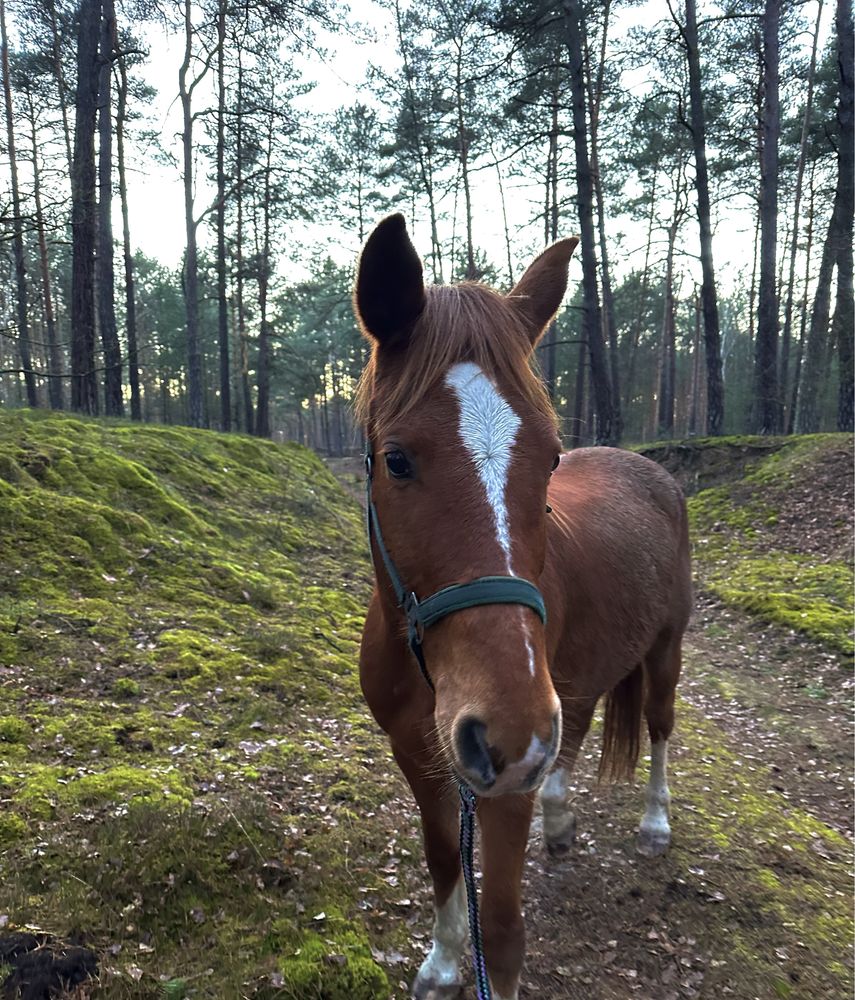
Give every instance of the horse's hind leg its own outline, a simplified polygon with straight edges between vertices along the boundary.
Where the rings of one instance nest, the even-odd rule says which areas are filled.
[[[651,744],[651,764],[646,796],[646,809],[639,827],[637,849],[643,856],[654,857],[663,854],[670,844],[671,833],[669,820],[670,796],[667,781],[667,747],[674,723],[674,706],[676,687],[681,668],[681,636],[676,636],[670,631],[659,636],[644,661],[646,684],[646,695],[644,708]]]
[[[550,856],[558,858],[567,853],[575,841],[576,831],[576,819],[568,801],[568,781],[582,743],[590,725],[597,700],[586,699],[579,702],[574,702],[569,710],[565,701],[563,709],[562,745],[557,764],[544,781],[539,794],[542,811],[544,842]]]

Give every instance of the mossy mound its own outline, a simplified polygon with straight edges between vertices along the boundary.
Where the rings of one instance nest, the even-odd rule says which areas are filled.
[[[360,512],[316,457],[300,447],[187,429],[84,420],[51,412],[0,412],[0,672],[5,700],[0,708],[0,911],[14,927],[38,926],[93,946],[101,953],[100,994],[106,997],[245,996],[389,997],[387,975],[373,959],[354,878],[361,856],[382,850],[385,833],[350,809],[354,797],[376,810],[391,794],[382,776],[363,762],[367,753],[382,755],[382,742],[363,712],[355,671],[358,636],[368,589]],[[321,911],[336,915],[321,926],[312,917]],[[352,796],[327,794],[329,788],[354,789]]]
[[[711,439],[643,448],[644,453],[661,461],[685,482],[703,470],[719,484],[699,491],[688,499],[695,567],[701,586],[728,604],[740,608],[764,620],[804,634],[846,655],[853,653],[852,474],[853,436],[825,434],[788,438]]]

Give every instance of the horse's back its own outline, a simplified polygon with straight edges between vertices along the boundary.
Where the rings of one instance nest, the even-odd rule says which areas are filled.
[[[548,496],[554,512],[549,528],[544,582],[551,620],[550,644],[572,672],[583,669],[609,687],[612,681],[604,675],[632,669],[662,632],[681,634],[687,624],[691,606],[690,558],[685,500],[677,483],[662,467],[638,454],[611,448],[586,448],[567,453],[553,476]]]

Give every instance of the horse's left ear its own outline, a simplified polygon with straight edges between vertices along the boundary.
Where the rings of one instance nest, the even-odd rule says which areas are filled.
[[[364,334],[386,348],[395,348],[405,344],[416,321],[424,308],[425,294],[422,263],[410,240],[403,214],[397,213],[382,220],[371,233],[360,256],[353,298],[356,316]]]
[[[538,256],[527,269],[520,280],[507,296],[528,325],[533,346],[538,341],[559,308],[567,287],[569,261],[579,241],[576,236],[558,241]]]

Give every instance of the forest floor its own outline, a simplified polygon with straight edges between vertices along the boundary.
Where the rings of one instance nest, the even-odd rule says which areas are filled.
[[[431,907],[415,810],[381,738],[361,703],[354,668],[360,618],[370,588],[359,511],[320,462],[300,449],[200,432],[24,413],[0,415],[0,781],[0,982],[37,998],[66,982],[68,996],[147,1000],[182,997],[345,1000],[403,999],[430,939]],[[653,862],[636,856],[632,837],[642,810],[644,768],[634,784],[596,785],[597,733],[588,738],[573,783],[580,838],[561,863],[547,859],[534,824],[526,872],[527,959],[522,998],[819,998],[835,1000],[852,992],[851,437],[830,435],[767,446],[747,441],[695,445],[693,482],[707,487],[691,500],[698,592],[687,648],[671,767],[673,847]],[[358,498],[358,463],[335,463],[336,477]]]

